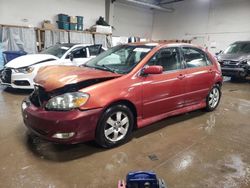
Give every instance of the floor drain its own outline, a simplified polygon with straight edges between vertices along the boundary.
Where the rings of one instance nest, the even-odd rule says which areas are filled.
[[[155,161],[159,160],[157,156],[154,154],[148,156],[151,161]]]

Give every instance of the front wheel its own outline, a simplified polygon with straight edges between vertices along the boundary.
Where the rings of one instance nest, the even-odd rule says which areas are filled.
[[[123,143],[128,140],[130,134],[132,130],[134,123],[134,119],[133,115],[131,111],[127,106],[122,104],[118,104],[110,107],[106,109],[99,121],[96,132],[96,141],[99,145],[103,147],[108,148],[114,147]]]
[[[206,99],[206,109],[207,111],[211,111],[215,110],[218,105],[220,101],[221,95],[221,91],[219,86],[217,85],[215,85],[210,91]]]

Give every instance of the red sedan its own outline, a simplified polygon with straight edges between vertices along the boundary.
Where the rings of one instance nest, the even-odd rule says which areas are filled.
[[[107,148],[113,147],[123,143],[127,140],[133,129],[140,128],[167,117],[195,110],[204,108],[209,111],[213,110],[218,106],[221,96],[222,76],[220,66],[214,57],[208,52],[200,48],[189,44],[171,43],[136,43],[134,44],[121,45],[112,48],[86,63],[83,67],[63,66],[50,66],[40,69],[35,79],[36,86],[34,92],[26,99],[22,102],[22,112],[25,125],[34,133],[43,138],[54,142],[63,143],[77,143],[91,140],[95,140],[100,145]]]

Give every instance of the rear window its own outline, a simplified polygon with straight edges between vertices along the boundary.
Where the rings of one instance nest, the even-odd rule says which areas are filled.
[[[207,56],[202,50],[195,48],[188,47],[184,47],[183,50],[184,57],[186,64],[188,68],[202,67],[207,66],[212,64],[210,60],[209,60]]]

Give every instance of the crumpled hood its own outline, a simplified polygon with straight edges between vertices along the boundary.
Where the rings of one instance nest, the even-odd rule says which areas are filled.
[[[60,58],[57,57],[52,55],[46,54],[31,54],[29,55],[25,55],[14,59],[6,64],[5,67],[12,68],[18,68],[30,66],[34,64],[51,60],[55,60]]]
[[[243,54],[237,53],[235,54],[220,54],[218,57],[219,60],[224,60],[222,61],[226,60],[235,61],[240,61],[248,59],[250,59],[250,54]]]
[[[81,82],[97,79],[104,79],[120,77],[122,75],[114,73],[113,73],[106,71],[98,70],[90,68],[83,67],[69,66],[48,66],[40,68],[35,78],[34,77],[34,82],[44,88],[47,92],[55,90],[63,87],[67,85],[74,84]]]

